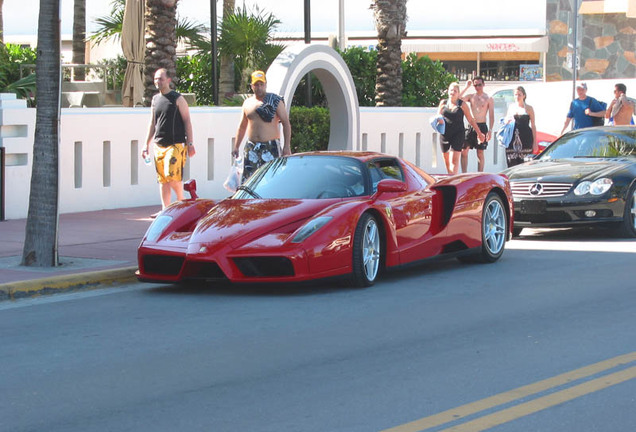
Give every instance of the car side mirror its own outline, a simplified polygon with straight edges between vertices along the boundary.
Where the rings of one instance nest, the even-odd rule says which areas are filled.
[[[377,193],[379,194],[387,192],[393,193],[398,192],[403,192],[407,190],[407,185],[403,182],[398,180],[392,179],[385,179],[380,181],[377,185]]]
[[[184,183],[184,190],[190,193],[191,199],[194,199],[193,200],[198,198],[198,196],[196,192],[197,185],[196,184],[196,180],[194,179],[190,179]]]

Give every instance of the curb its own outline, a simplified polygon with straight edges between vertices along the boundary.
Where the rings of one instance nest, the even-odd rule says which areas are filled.
[[[10,300],[64,292],[94,289],[107,285],[111,285],[122,284],[137,281],[135,274],[137,270],[137,266],[132,266],[114,269],[71,274],[23,281],[19,281],[0,284],[0,301],[6,300]]]

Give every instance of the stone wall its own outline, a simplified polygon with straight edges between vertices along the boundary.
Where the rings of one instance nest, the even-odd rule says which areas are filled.
[[[627,18],[625,14],[588,14],[579,16],[579,57],[580,67],[578,73],[579,79],[616,79],[636,77],[636,18]],[[574,0],[547,0],[547,27],[550,43],[546,61],[546,77],[548,81],[571,80],[572,76],[571,64],[568,60],[572,48],[568,46],[568,36],[571,25],[574,8]]]

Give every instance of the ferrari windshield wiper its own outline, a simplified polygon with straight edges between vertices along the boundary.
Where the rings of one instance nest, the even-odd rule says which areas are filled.
[[[262,197],[255,192],[249,187],[248,186],[240,185],[242,186],[238,186],[237,190],[241,190],[245,191],[249,194],[255,198],[260,199],[262,199]]]

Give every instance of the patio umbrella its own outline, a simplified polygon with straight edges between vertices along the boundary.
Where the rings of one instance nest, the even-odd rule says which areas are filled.
[[[127,65],[122,88],[122,100],[124,106],[135,106],[143,103],[144,86],[143,81],[144,48],[145,21],[144,14],[145,0],[126,0],[124,15],[122,26],[121,40],[123,52],[127,60]]]

